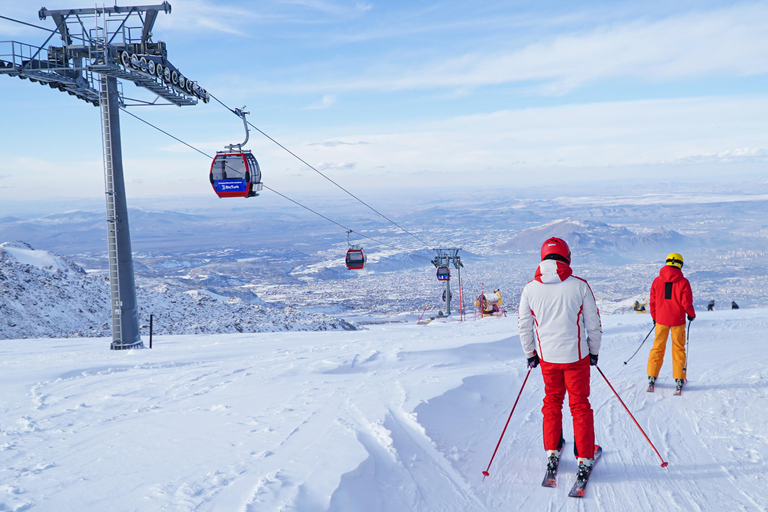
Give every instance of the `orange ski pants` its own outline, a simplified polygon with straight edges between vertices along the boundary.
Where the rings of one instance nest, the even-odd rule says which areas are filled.
[[[685,379],[686,377],[684,370],[686,357],[685,350],[686,335],[685,332],[685,324],[676,326],[665,326],[657,323],[655,327],[655,338],[653,347],[649,354],[647,369],[647,376],[658,377],[663,363],[668,338],[671,331],[672,345],[672,353],[673,375],[673,379]]]

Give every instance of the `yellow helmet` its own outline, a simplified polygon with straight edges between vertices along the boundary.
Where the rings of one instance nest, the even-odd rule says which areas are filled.
[[[680,269],[682,268],[684,263],[682,255],[678,253],[670,253],[666,259],[666,265],[672,266],[676,267]]]

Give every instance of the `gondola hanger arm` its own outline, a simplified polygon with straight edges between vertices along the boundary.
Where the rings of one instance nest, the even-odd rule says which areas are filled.
[[[249,130],[248,123],[246,117],[251,112],[244,111],[245,106],[241,109],[236,107],[233,112],[242,119],[245,131],[245,140],[240,144],[234,144],[227,146],[230,151],[236,150],[241,150],[247,143],[249,139]]]

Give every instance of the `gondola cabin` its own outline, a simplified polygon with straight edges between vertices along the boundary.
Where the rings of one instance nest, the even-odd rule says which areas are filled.
[[[345,260],[346,266],[348,270],[356,270],[363,269],[365,265],[366,261],[366,257],[361,248],[351,248],[347,251]]]
[[[446,266],[439,266],[441,267],[437,267],[437,271],[436,273],[438,281],[449,281],[450,279],[450,271],[448,267]]]
[[[210,169],[210,181],[215,192],[219,198],[240,197],[251,197],[256,196],[258,191],[262,190],[261,173],[257,160],[249,150],[241,150],[236,152],[224,151],[217,152]]]

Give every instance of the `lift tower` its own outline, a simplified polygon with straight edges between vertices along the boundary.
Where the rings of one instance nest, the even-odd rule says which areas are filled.
[[[460,280],[460,270],[463,265],[458,254],[461,249],[459,248],[437,248],[433,250],[436,252],[436,256],[432,261],[433,265],[437,268],[445,267],[450,268],[451,265],[458,271]],[[446,279],[439,279],[445,282],[445,288],[444,292],[445,296],[445,316],[451,316],[451,302],[450,277]]]
[[[119,110],[127,106],[126,100],[133,101],[132,105],[196,105],[199,99],[207,103],[211,97],[195,82],[185,77],[168,61],[165,43],[152,41],[152,30],[158,13],[171,13],[171,5],[166,1],[159,5],[143,6],[122,6],[51,10],[42,7],[38,13],[41,20],[51,17],[56,26],[42,46],[35,46],[14,41],[0,42],[0,73],[25,79],[65,92],[100,108],[102,129],[112,328],[112,350],[144,348],[140,334],[128,216],[123,173]],[[156,95],[152,102],[125,98],[120,80],[128,81]],[[62,46],[48,45],[57,33],[61,37]]]

